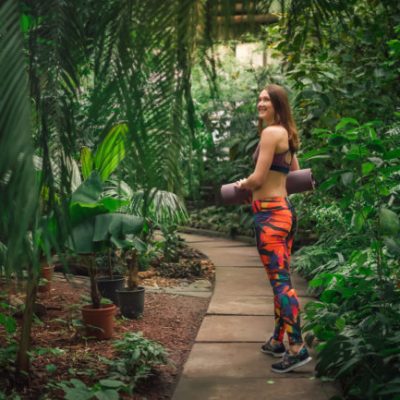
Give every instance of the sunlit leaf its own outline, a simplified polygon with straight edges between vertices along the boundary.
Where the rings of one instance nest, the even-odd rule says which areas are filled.
[[[379,218],[380,228],[382,232],[383,233],[387,235],[395,235],[399,232],[400,228],[400,223],[399,216],[393,211],[386,208],[381,208],[379,214]]]
[[[367,175],[375,169],[375,164],[370,162],[367,162],[362,164],[362,174],[363,176]]]
[[[359,126],[359,122],[356,119],[352,118],[342,118],[338,124],[336,125],[335,130],[338,131],[350,125],[351,126]]]
[[[89,148],[85,147],[81,150],[81,161],[82,175],[84,179],[87,179],[90,175],[93,169],[93,160],[92,153]]]

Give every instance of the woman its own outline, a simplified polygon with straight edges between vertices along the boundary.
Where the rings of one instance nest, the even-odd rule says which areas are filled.
[[[253,197],[252,206],[254,218],[258,252],[268,275],[274,293],[275,327],[273,335],[261,348],[262,352],[278,357],[283,356],[282,362],[272,364],[272,371],[279,373],[288,372],[309,362],[311,359],[302,339],[299,314],[300,310],[297,295],[291,283],[289,266],[291,250],[296,226],[296,217],[292,206],[287,198],[286,183],[286,177],[290,170],[299,170],[299,164],[295,155],[299,145],[299,139],[285,90],[280,86],[272,84],[261,91],[258,101],[259,131],[260,136],[258,157],[254,172],[247,178],[236,182],[237,187],[251,190]],[[283,341],[285,331],[289,340],[289,349],[287,352]]]

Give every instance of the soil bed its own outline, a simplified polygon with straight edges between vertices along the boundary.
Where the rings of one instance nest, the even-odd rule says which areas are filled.
[[[114,353],[111,341],[97,341],[85,338],[85,332],[80,323],[80,305],[84,303],[81,298],[88,296],[87,280],[83,279],[74,285],[59,277],[53,280],[50,293],[38,293],[38,302],[46,307],[45,315],[35,321],[32,331],[32,349],[43,348],[42,354],[34,356],[32,364],[32,373],[27,386],[21,387],[16,392],[24,399],[64,399],[62,390],[51,391],[45,386],[50,382],[55,382],[77,378],[89,385],[107,377],[107,367],[101,360],[101,356],[112,360]],[[114,339],[122,338],[124,333],[142,331],[144,337],[160,342],[168,351],[171,364],[157,368],[151,376],[137,385],[134,396],[121,395],[121,398],[156,400],[170,399],[172,395],[184,363],[187,358],[207,308],[209,299],[162,293],[147,292],[145,296],[145,306],[143,318],[135,320],[128,320],[117,316]],[[143,274],[143,283],[147,285],[170,286],[183,280],[161,277],[154,273]],[[202,266],[203,274],[197,278],[212,280],[214,273],[212,264],[202,256],[199,260]],[[19,386],[4,374],[0,382],[0,389],[5,390],[8,385]],[[51,354],[56,349],[60,349],[57,354]],[[47,392],[48,398],[42,395]],[[195,280],[187,278],[183,281]],[[4,335],[0,333],[0,338]]]

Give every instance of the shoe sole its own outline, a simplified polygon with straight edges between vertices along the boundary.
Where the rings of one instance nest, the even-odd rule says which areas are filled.
[[[284,373],[289,372],[306,364],[312,360],[312,357],[309,356],[308,358],[288,368],[284,370],[277,370],[272,367],[271,368],[272,371],[276,373]]]
[[[274,353],[269,351],[261,350],[263,349],[259,350],[264,354],[267,354],[272,356],[276,358],[282,358],[285,353],[285,352],[278,354],[280,353]]]

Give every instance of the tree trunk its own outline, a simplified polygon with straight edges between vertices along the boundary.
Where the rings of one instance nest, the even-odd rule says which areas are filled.
[[[35,275],[34,266],[30,265],[28,267],[28,279],[26,292],[25,307],[23,315],[23,321],[21,335],[20,344],[17,356],[16,364],[16,368],[17,374],[28,373],[30,368],[30,361],[28,353],[30,348],[31,335],[31,331],[33,316],[34,306],[36,299],[37,288],[38,280],[38,274]]]
[[[95,261],[94,256],[90,255],[86,259],[88,263],[88,268],[90,280],[90,287],[91,299],[93,308],[100,308],[101,297],[97,286],[97,283],[95,279],[96,275],[96,269],[94,265]]]
[[[139,284],[139,275],[138,277],[139,267],[137,253],[133,250],[130,255],[127,258],[128,269],[129,273],[128,278],[128,289],[132,290],[136,288]]]

